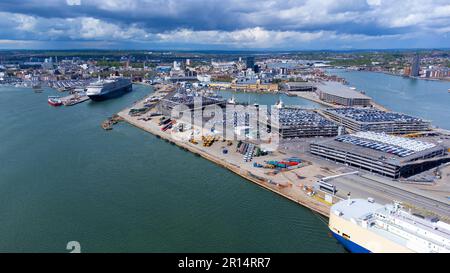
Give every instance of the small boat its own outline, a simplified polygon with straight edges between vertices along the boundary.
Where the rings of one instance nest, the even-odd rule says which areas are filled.
[[[284,104],[282,100],[281,101],[281,97],[276,104],[275,107],[278,109],[280,109],[284,108]]]
[[[48,99],[48,104],[52,106],[61,106],[63,104],[61,100],[58,96],[49,96]]]
[[[113,124],[111,120],[112,119],[108,119],[104,121],[101,126],[104,130],[112,130],[113,128],[112,129]]]
[[[226,102],[229,104],[235,105],[236,103],[235,97],[233,95],[232,98],[231,98]]]

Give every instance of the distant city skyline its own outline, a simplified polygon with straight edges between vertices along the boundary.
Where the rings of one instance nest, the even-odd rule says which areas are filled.
[[[450,2],[445,0],[419,1],[355,0],[333,1],[283,1],[265,0],[259,1],[217,0],[107,0],[27,0],[23,1],[1,0],[0,5],[0,49],[130,49],[217,50],[322,50],[444,48],[450,44]]]

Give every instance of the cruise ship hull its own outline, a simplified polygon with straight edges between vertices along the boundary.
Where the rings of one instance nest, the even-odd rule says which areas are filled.
[[[131,91],[132,91],[132,85],[129,85],[106,93],[102,93],[97,95],[88,95],[89,98],[94,101],[101,101],[105,100],[119,97]]]

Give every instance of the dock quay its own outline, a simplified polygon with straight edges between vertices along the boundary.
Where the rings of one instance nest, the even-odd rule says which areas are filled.
[[[114,125],[123,120],[120,116],[116,115],[113,115],[113,116],[102,122],[101,127],[105,130],[112,130]]]
[[[313,153],[315,143],[323,141],[337,141],[338,137],[332,136],[325,136],[312,132],[316,137],[287,137],[274,145],[271,138],[265,141],[254,141],[251,136],[240,141],[222,136],[221,130],[213,130],[204,128],[187,120],[174,118],[168,113],[162,111],[161,106],[175,91],[166,93],[159,88],[152,93],[116,114],[129,124],[148,132],[165,141],[197,156],[202,157],[252,182],[265,189],[273,192],[328,218],[331,205],[339,201],[347,198],[347,193],[351,193],[352,197],[363,198],[373,198],[384,204],[390,203],[394,200],[400,201],[406,206],[419,209],[431,215],[436,215],[445,219],[450,219],[450,214],[442,203],[427,196],[432,195],[439,199],[442,194],[434,189],[446,189],[446,184],[442,182],[437,183],[433,186],[425,185],[421,189],[416,185],[406,185],[386,176],[371,178],[377,174],[359,167],[361,174],[347,174],[356,169],[344,164],[338,163]],[[241,129],[234,121],[244,121],[247,114],[243,112],[236,112],[233,119],[225,117],[224,122],[235,128],[234,134],[242,136]],[[297,124],[296,117],[301,115],[294,109],[293,113],[281,111],[280,121],[285,117],[290,126],[300,126],[300,131],[305,131],[305,125]],[[331,182],[336,188],[332,193],[319,187],[322,180]],[[301,112],[307,116],[309,121],[321,126],[327,125],[320,118]],[[399,188],[394,192],[391,187],[385,186],[392,183],[397,183]],[[442,169],[442,173],[443,181],[448,177],[446,169]],[[343,107],[330,107],[331,111],[335,110],[344,111]],[[336,135],[334,127],[330,127],[330,135]],[[363,109],[373,111],[380,111],[371,107]],[[183,98],[183,93],[177,93],[177,98]],[[316,110],[318,115],[323,116],[322,110]],[[226,127],[226,135],[233,130]],[[435,136],[433,141],[437,141],[440,136]],[[411,196],[411,190],[415,190],[415,195]],[[297,156],[300,161],[295,163]],[[281,108],[287,111],[290,108]],[[381,184],[377,179],[383,180]]]
[[[73,94],[61,98],[61,100],[64,106],[72,106],[86,101],[89,100],[89,97],[85,95]]]
[[[255,168],[254,163],[260,161],[259,157],[255,157],[253,162],[247,162],[243,160],[243,155],[233,148],[237,145],[237,141],[233,141],[223,142],[218,140],[214,142],[204,146],[195,141],[189,141],[189,136],[183,135],[173,137],[169,131],[161,129],[157,118],[147,119],[129,114],[130,110],[142,108],[145,100],[145,99],[138,102],[132,106],[121,111],[117,115],[129,124],[146,131],[170,143],[204,158],[216,164],[225,168],[265,189],[273,192],[324,216],[329,217],[329,209],[331,204],[326,202],[316,196],[312,196],[304,189],[308,187],[304,183],[311,185],[317,180],[317,176],[321,174],[321,169],[317,166],[313,164],[304,164],[300,167],[285,171],[274,172],[263,168]],[[265,156],[264,159],[269,160],[277,160],[281,161],[289,156],[284,153],[275,152],[269,156]],[[157,109],[152,109],[145,115],[150,115]]]

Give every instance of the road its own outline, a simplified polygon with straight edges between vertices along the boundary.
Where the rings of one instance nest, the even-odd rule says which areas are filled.
[[[390,203],[395,200],[404,202],[419,208],[424,208],[424,209],[445,217],[450,218],[450,206],[448,203],[427,197],[411,191],[399,189],[397,187],[382,183],[357,175],[348,176],[337,178],[332,180],[331,183],[335,184],[338,190],[338,196],[345,198],[348,192],[351,192],[353,197],[372,197],[380,203]],[[393,181],[390,183],[399,183]]]

